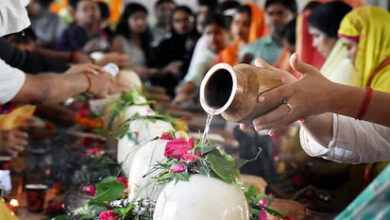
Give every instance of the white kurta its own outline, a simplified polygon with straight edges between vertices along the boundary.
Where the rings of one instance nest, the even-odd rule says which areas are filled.
[[[333,115],[333,137],[327,146],[322,146],[302,127],[300,131],[300,139],[302,147],[307,154],[314,157],[320,157],[338,162],[349,163],[363,163],[383,161],[390,159],[390,127],[384,126],[369,122],[356,120],[350,117],[334,114]]]

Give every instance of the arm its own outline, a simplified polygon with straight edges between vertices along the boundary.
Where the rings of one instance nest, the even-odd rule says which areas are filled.
[[[63,72],[67,70],[69,66],[66,62],[56,59],[49,58],[36,54],[30,52],[22,51],[17,48],[10,43],[4,38],[0,38],[0,48],[2,48],[0,51],[0,58],[2,59],[11,66],[22,70],[23,71],[31,73],[46,72]]]
[[[113,40],[111,48],[111,52],[123,53],[122,45],[121,41],[119,37],[115,37]]]
[[[30,102],[37,103],[58,103],[63,101],[67,98],[87,91],[89,84],[88,80],[85,75],[79,74],[73,74],[61,75],[49,74],[33,76],[33,75],[26,74],[25,81],[21,89],[17,94],[11,101],[26,103]]]

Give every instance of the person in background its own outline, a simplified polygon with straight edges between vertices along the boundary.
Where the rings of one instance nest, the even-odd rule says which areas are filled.
[[[175,88],[180,81],[184,78],[185,73],[187,73],[189,64],[191,59],[194,48],[199,36],[194,27],[195,20],[191,9],[186,6],[178,6],[173,10],[172,21],[172,33],[170,37],[162,41],[157,48],[153,49],[153,67],[160,68],[168,67],[168,73],[160,74],[154,74],[151,80],[152,85],[162,86],[167,90],[167,94],[173,97],[175,94]]]
[[[282,31],[283,45],[283,49],[279,57],[275,63],[274,64],[275,67],[281,69],[285,70],[291,73],[295,76],[299,78],[299,76],[291,67],[289,63],[290,56],[294,53],[295,53],[296,47],[296,18],[294,18],[284,27]]]
[[[49,7],[53,0],[31,0],[29,6],[28,4],[27,9],[31,23],[31,26],[36,36],[36,41],[37,45],[47,48],[54,48],[57,40],[60,36],[62,32],[65,28],[65,25],[61,17],[58,15],[49,11]]]
[[[203,51],[202,55],[197,57],[193,57],[190,64],[188,71],[182,83],[176,90],[176,96],[173,103],[177,104],[181,103],[185,101],[192,101],[192,96],[200,85],[203,78],[206,73],[212,66],[215,62],[218,53],[225,47],[226,43],[227,28],[223,16],[218,14],[208,15],[204,21],[203,33],[203,37],[206,39],[208,50]]]
[[[252,3],[245,3],[243,6],[239,7],[233,17],[231,25],[231,33],[234,40],[233,43],[228,46],[222,51],[219,53],[218,57],[217,62],[224,62],[229,64],[233,66],[238,63],[239,51],[245,47],[249,43],[254,41],[263,36],[267,34],[268,31],[264,19],[264,11],[257,6],[256,4]]]
[[[353,78],[353,65],[347,57],[347,50],[341,39],[338,39],[337,32],[341,22],[345,15],[353,9],[347,4],[340,1],[328,2],[330,3],[321,4],[314,8],[308,18],[309,28],[309,32],[313,38],[313,45],[323,56],[326,60],[321,69],[321,73],[325,75],[329,79],[335,82],[346,84],[352,84]]]
[[[253,56],[252,64],[255,58],[261,58],[270,64],[274,64],[279,57],[282,51],[283,47],[283,43],[281,34],[284,27],[288,22],[294,18],[297,12],[297,6],[295,0],[268,0],[265,2],[266,18],[266,23],[271,32],[269,36],[260,39],[252,43],[247,45],[244,49],[240,51],[240,58],[242,59],[249,54]]]
[[[56,49],[64,51],[70,51],[83,50],[87,52],[91,52],[94,50],[105,50],[109,46],[107,42],[101,43],[100,40],[105,37],[99,35],[99,26],[100,14],[99,9],[96,2],[92,0],[69,0],[69,9],[74,16],[75,20],[68,28],[64,30],[61,36],[57,42]]]
[[[150,49],[150,43],[152,36],[148,28],[147,19],[147,9],[143,5],[136,3],[130,3],[125,6],[124,11],[119,21],[117,28],[116,27],[117,36],[114,38],[111,50],[112,52],[123,53],[128,54],[132,56],[132,60],[133,68],[136,68],[138,66],[146,66],[148,62],[147,61],[147,57],[149,57]]]
[[[231,19],[232,15],[228,14],[231,13],[229,11],[234,11],[241,5],[237,1],[233,1],[229,0],[220,3],[215,10],[215,13],[220,14],[223,16],[225,25],[230,28]],[[196,59],[203,56],[204,53],[210,54],[215,53],[209,49],[206,37],[203,33],[202,35],[196,43],[192,58],[190,63],[197,63]],[[230,32],[227,32],[225,43],[225,45],[228,45],[231,41],[231,39]],[[229,12],[229,13],[225,15],[225,12]],[[205,11],[205,8],[200,11]],[[199,20],[196,21],[199,22]]]
[[[159,0],[155,3],[154,10],[155,8],[156,23],[151,29],[152,35],[153,33],[153,38],[152,47],[157,47],[162,40],[168,37],[169,37],[171,29],[171,25],[170,27],[171,21],[172,13],[175,6],[175,2],[172,0]]]
[[[204,21],[208,15],[209,14],[214,14],[218,4],[218,0],[198,0],[198,11],[196,17],[196,29],[199,34],[201,34],[203,33]]]
[[[103,2],[97,2],[99,8],[100,14],[100,23],[99,28],[103,35],[105,35],[105,39],[106,37],[110,42],[114,37],[114,33],[111,28],[110,26],[111,24],[109,20],[110,18],[110,13],[109,8],[107,3]]]

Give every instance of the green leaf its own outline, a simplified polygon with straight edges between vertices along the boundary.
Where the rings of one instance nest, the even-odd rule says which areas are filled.
[[[277,217],[282,218],[284,217],[278,212],[277,211],[267,207],[262,206],[261,208],[265,210],[270,214]]]
[[[53,220],[74,220],[76,219],[72,216],[66,215],[59,215],[61,216],[57,216],[53,218],[51,219]]]
[[[96,194],[94,198],[91,201],[95,203],[101,203],[107,201],[112,201],[117,199],[120,198],[125,188],[125,185],[121,182],[117,181],[116,178],[111,176],[104,179],[99,183],[96,186]]]
[[[218,149],[214,149],[214,150],[207,154],[205,158],[205,161],[210,164],[210,168],[218,175],[218,177],[225,181],[229,183],[231,183],[237,178],[239,174],[239,170],[237,169],[235,165],[235,161],[231,156],[227,155],[221,155],[221,154]]]
[[[189,181],[189,177],[190,177],[188,172],[181,172],[179,173],[174,173],[173,178],[174,176],[175,183],[177,183],[179,181]]]
[[[195,145],[195,150],[199,153],[203,154],[204,155],[210,152],[219,147],[220,147],[220,145],[212,143],[210,140],[206,140],[204,144],[203,148],[202,150],[202,145],[201,141],[196,142]]]
[[[77,215],[78,219],[92,219],[98,216],[100,212],[107,210],[107,208],[102,204],[92,204],[88,202],[88,203],[83,206],[75,211],[74,214]]]

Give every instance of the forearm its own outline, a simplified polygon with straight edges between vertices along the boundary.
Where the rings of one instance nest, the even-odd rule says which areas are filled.
[[[329,145],[328,144],[331,140],[333,136],[333,117],[332,113],[323,113],[325,114],[318,115],[314,115],[307,118],[302,122],[301,123],[302,126],[310,135],[312,137],[320,144],[325,147]]]
[[[84,92],[88,89],[89,85],[88,79],[82,74],[57,75],[53,74],[47,74],[43,75],[33,76],[26,74],[26,80],[22,88],[13,100],[13,101],[17,102],[42,103],[58,103],[63,101],[67,98]]]
[[[41,55],[50,57],[58,59],[60,59],[67,62],[71,62],[71,53],[73,52],[63,51],[58,51],[50,50],[39,47],[35,47],[33,51]]]
[[[360,110],[364,99],[366,95],[366,88],[362,88],[338,84],[335,91],[339,91],[333,95],[333,98],[331,102],[331,111],[339,114],[348,116],[352,117],[356,117]],[[366,112],[361,119],[368,121],[387,126],[390,126],[390,94],[378,91],[374,91],[371,97],[371,99]]]

